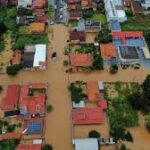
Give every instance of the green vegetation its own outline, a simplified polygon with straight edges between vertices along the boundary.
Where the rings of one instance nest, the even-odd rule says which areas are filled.
[[[53,150],[53,147],[49,144],[45,144],[44,146],[43,144],[42,150]]]
[[[53,110],[53,106],[50,104],[48,104],[46,108],[47,112],[51,112]]]
[[[14,50],[17,49],[22,50],[23,49],[25,45],[30,44],[40,44],[38,43],[47,44],[48,42],[48,38],[47,34],[43,34],[29,35],[24,34],[20,35],[22,34],[17,34],[16,36],[16,40],[12,47]]]
[[[133,16],[135,17],[130,17],[127,19],[129,20],[121,24],[122,30],[126,31],[129,30],[137,31],[137,30],[146,32],[149,31],[150,31],[150,21],[146,21],[142,20],[137,17]]]
[[[110,126],[110,133],[113,138],[114,136],[115,141],[122,140],[126,140],[132,142],[133,142],[133,139],[131,134],[129,133],[131,132],[126,131],[126,128],[137,126],[138,126],[138,116],[137,111],[135,111],[127,100],[129,94],[136,90],[135,89],[135,85],[131,83],[131,84],[128,85],[128,84],[121,82],[116,82],[111,84],[114,86],[110,86],[110,87],[107,85],[106,90],[113,87],[114,89],[118,94],[119,95],[114,98],[112,98],[110,94],[109,96],[107,91],[105,93],[105,98],[106,96],[109,100],[110,106],[107,112],[109,118]]]
[[[111,32],[108,28],[104,27],[103,27],[99,33],[98,32],[97,38],[100,43],[107,43],[112,42],[112,37]]]
[[[2,52],[4,50],[5,46],[5,44],[3,36],[0,35],[0,52]]]
[[[126,145],[122,144],[120,150],[127,150]]]
[[[55,15],[55,10],[53,6],[52,5],[48,5],[48,13],[50,18],[53,18]]]
[[[110,73],[113,74],[117,73],[118,72],[118,68],[117,64],[112,64],[110,67]]]
[[[5,9],[1,8],[0,11],[0,24],[3,24],[7,31],[8,30],[14,32],[17,30],[16,20],[17,8],[16,7],[12,7],[10,8]]]
[[[82,71],[85,73],[90,73],[92,71],[91,67],[82,67]]]
[[[147,130],[150,132],[150,113],[148,115],[147,114],[145,118]]]
[[[78,22],[78,20],[69,20],[69,24],[73,27],[77,26]]]
[[[28,32],[28,27],[26,26],[20,26],[18,29],[18,34],[27,34]]]
[[[68,60],[64,60],[63,62],[64,66],[68,66],[69,65],[69,61]]]
[[[95,13],[93,13],[92,17],[90,19],[94,21],[100,21],[101,25],[105,25],[107,22],[106,17],[103,13],[97,12]]]
[[[145,39],[147,43],[149,50],[150,48],[150,31],[146,31],[148,32],[145,32],[144,37],[145,35]]]
[[[5,150],[15,150],[17,145],[19,144],[19,141],[15,139],[8,139],[10,140],[0,141],[0,149]]]
[[[8,66],[7,69],[7,74],[11,75],[15,75],[22,69],[22,65],[20,64],[16,64],[14,65]]]
[[[9,132],[13,132],[15,130],[16,126],[15,124],[11,125],[8,125],[7,128],[8,133]]]
[[[30,9],[22,8],[18,8],[17,11],[17,15],[20,16],[32,16],[32,10]]]
[[[94,130],[93,130],[89,132],[88,137],[91,138],[100,138],[100,133]]]
[[[71,83],[69,87],[68,88],[68,89],[71,93],[71,97],[72,101],[76,102],[74,103],[79,103],[82,99],[84,94],[83,93],[83,89],[81,87],[82,83],[81,82],[77,82],[75,83]]]
[[[133,91],[135,92],[128,95],[128,100],[132,107],[137,110],[141,110],[145,112],[149,112],[150,110],[150,75],[148,75],[145,80],[139,88],[141,90],[135,91]]]

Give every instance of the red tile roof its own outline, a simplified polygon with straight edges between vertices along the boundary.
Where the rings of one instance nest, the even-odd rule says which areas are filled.
[[[100,107],[96,108],[84,108],[74,109],[72,110],[73,118],[73,124],[76,125],[84,125],[95,124],[99,124],[104,122],[104,113]]]
[[[91,5],[91,0],[81,0],[81,6],[84,8],[92,6]]]
[[[44,8],[45,4],[46,4],[46,0],[34,0],[33,3],[32,7],[35,9],[36,8],[37,9]]]
[[[31,144],[33,145],[29,144],[31,145],[27,144],[19,144],[16,150],[41,150],[42,148],[41,144]]]
[[[13,55],[12,62],[14,64],[20,64],[22,55],[21,52],[22,51],[17,50],[19,51],[15,51]]]
[[[93,58],[91,54],[79,54],[73,53],[69,55],[71,56],[70,57],[71,65],[77,67],[81,67],[92,66],[93,60]]]
[[[88,100],[92,102],[99,101],[101,98],[100,91],[99,90],[98,83],[95,81],[88,81],[87,84],[87,90]]]
[[[28,85],[25,84],[21,86],[21,97],[27,97],[29,94],[29,89]]]
[[[100,44],[100,49],[101,55],[103,59],[109,59],[115,57],[116,57],[116,53],[115,46],[114,47],[113,43],[109,43],[105,44]]]
[[[46,95],[44,94],[37,94],[33,96],[31,96],[23,97],[21,101],[20,102],[20,108],[24,108],[25,107],[27,111],[28,114],[33,115],[31,114],[36,114],[37,112],[37,107],[38,109],[38,113],[39,111],[40,115],[44,115],[45,113],[45,105]]]
[[[20,139],[22,134],[19,132],[11,132],[3,134],[2,134],[0,138],[0,140],[14,139]]]
[[[107,109],[107,101],[103,99],[102,99],[98,102],[98,106],[103,110]]]
[[[143,32],[141,31],[122,31],[124,32],[121,31],[119,32],[112,32],[112,37],[115,38],[120,38],[121,39],[123,44],[126,44],[126,38],[143,38]]]
[[[15,109],[18,103],[19,97],[19,93],[20,89],[19,85],[8,85],[6,96],[6,97],[2,103],[1,105],[1,109]]]
[[[76,41],[85,42],[86,38],[86,36],[85,32],[81,32],[83,31],[79,32],[71,31],[69,37],[70,41]]]
[[[82,17],[82,12],[77,12],[79,11],[75,12],[70,12],[69,17],[71,20],[77,19]]]

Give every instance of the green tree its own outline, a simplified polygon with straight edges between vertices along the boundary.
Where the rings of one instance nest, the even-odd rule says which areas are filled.
[[[147,115],[146,115],[145,119],[146,123],[146,127],[149,132],[150,132],[150,113]]]
[[[120,150],[127,150],[126,145],[122,144]]]
[[[127,133],[125,135],[125,139],[130,142],[133,142],[133,138],[130,132],[128,130]]]
[[[116,64],[112,64],[110,67],[110,73],[113,74],[117,73],[118,71],[118,66]]]
[[[53,106],[50,104],[48,104],[46,108],[47,110],[47,112],[51,112],[53,110]]]
[[[111,31],[110,30],[106,28],[102,28],[100,32],[98,34],[98,39],[100,43],[107,43],[112,42],[112,38]]]
[[[76,102],[74,103],[79,103],[81,101],[83,96],[82,91],[83,91],[81,87],[76,87],[74,83],[71,83],[69,87],[68,88],[71,93],[71,97],[72,101]]]
[[[131,105],[133,109],[137,110],[141,110],[142,104],[141,94],[139,92],[137,93],[132,93],[127,96],[127,99],[130,104]]]
[[[68,60],[64,60],[63,62],[64,66],[68,66],[69,64]]]
[[[45,144],[44,146],[43,144],[42,150],[53,150],[53,147],[49,144]]]
[[[91,130],[93,131],[90,131],[88,137],[91,138],[100,138],[100,133],[95,130]]]
[[[96,70],[103,70],[104,68],[103,60],[101,56],[100,58],[100,55],[96,53],[94,53],[93,56],[94,61],[93,62],[93,69]]]
[[[8,66],[7,69],[7,74],[11,75],[15,75],[22,69],[22,65],[20,64],[16,64],[14,65]]]
[[[8,133],[9,132],[13,132],[15,130],[16,126],[15,124],[11,125],[8,125],[7,128]]]

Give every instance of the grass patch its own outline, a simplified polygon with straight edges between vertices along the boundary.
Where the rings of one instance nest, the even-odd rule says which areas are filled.
[[[2,52],[4,50],[5,46],[5,42],[3,36],[0,36],[0,52]]]
[[[17,34],[16,37],[15,41],[12,47],[13,50],[18,49],[22,50],[23,49],[25,45],[32,44],[48,44],[48,35],[46,34],[39,34],[33,35],[21,34]]]
[[[73,27],[77,26],[78,22],[78,20],[70,20],[69,22],[69,26],[70,25]]]
[[[122,30],[125,30],[123,31],[127,30],[131,30],[136,31],[137,30],[141,31],[145,31],[149,30],[150,32],[150,21],[143,21],[139,19],[136,17],[131,17],[127,19],[129,20],[121,24]]]
[[[100,21],[102,25],[106,24],[107,23],[106,16],[104,14],[100,13],[94,13],[92,16],[91,20],[96,21]]]
[[[20,26],[18,30],[18,34],[27,34],[28,32],[28,27],[26,26]]]

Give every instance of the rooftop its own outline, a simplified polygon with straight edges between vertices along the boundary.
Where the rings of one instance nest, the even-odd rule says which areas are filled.
[[[93,58],[91,54],[79,54],[73,53],[69,55],[71,56],[70,57],[71,65],[77,67],[81,67],[92,66],[93,60]]]
[[[115,47],[113,43],[109,43],[107,44],[100,44],[100,49],[101,55],[103,59],[109,59],[115,57],[116,57],[116,52]]]
[[[37,23],[32,23],[30,24],[30,28],[29,29],[31,33],[41,33],[45,32],[45,23],[39,23],[41,22]]]
[[[19,144],[16,150],[41,150],[42,148],[41,144]]]
[[[17,105],[19,97],[19,93],[20,89],[19,85],[14,85],[16,84],[12,85],[8,85],[6,96],[3,102],[2,101],[1,109],[15,109]]]
[[[73,124],[76,125],[85,125],[96,124],[100,124],[104,122],[104,114],[101,108],[99,107],[97,108],[82,108],[74,109],[72,110],[73,120]]]

